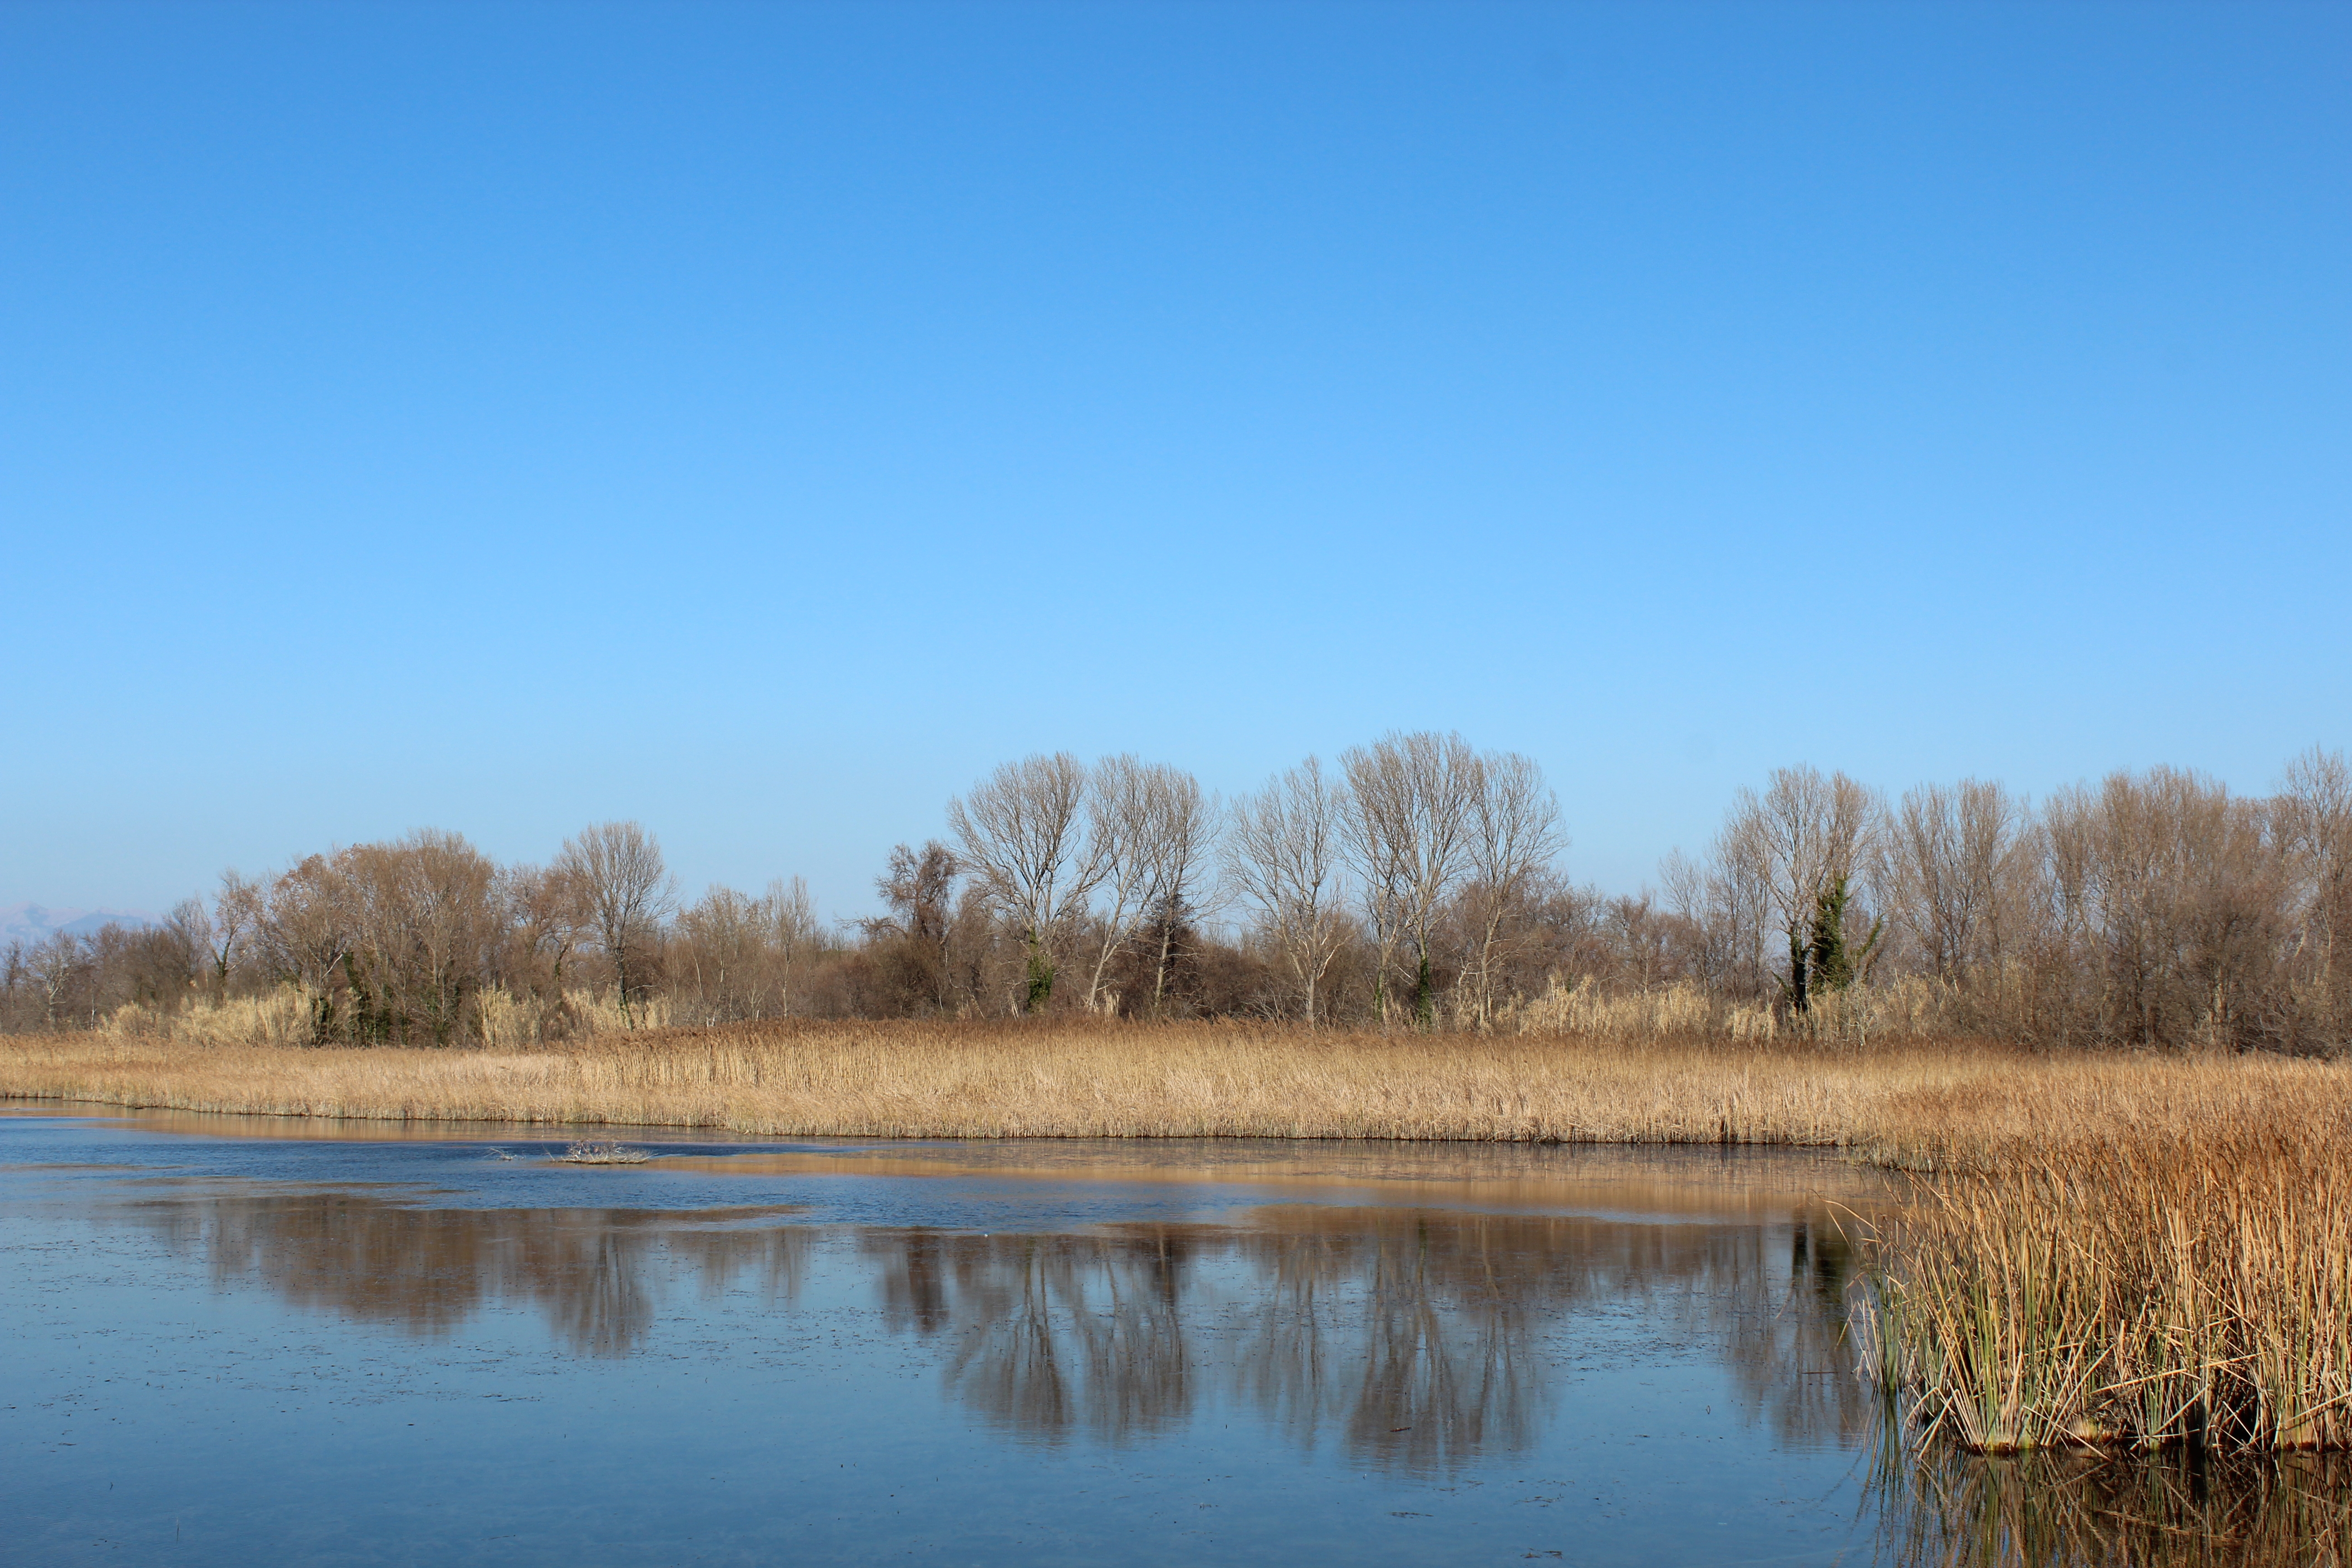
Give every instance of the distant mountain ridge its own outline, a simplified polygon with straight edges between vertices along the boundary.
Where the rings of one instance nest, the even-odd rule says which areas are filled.
[[[80,937],[92,934],[110,922],[131,928],[161,924],[159,918],[146,911],[47,906],[28,901],[0,907],[0,947],[15,941],[35,945],[61,931]]]

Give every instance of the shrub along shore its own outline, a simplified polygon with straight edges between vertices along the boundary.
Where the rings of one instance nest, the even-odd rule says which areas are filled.
[[[0,1096],[129,1107],[289,1116],[704,1128],[783,1137],[1234,1137],[1812,1146],[1920,1173],[1913,1200],[1874,1235],[1864,1359],[1927,1427],[1980,1449],[2188,1441],[2249,1448],[2352,1447],[2352,1065],[2263,1056],[2037,1055],[1969,1039],[1908,1039],[1855,1049],[1561,1037],[1348,1034],[1228,1024],[781,1022],[601,1036],[527,1051],[213,1047],[98,1033],[0,1039]]]

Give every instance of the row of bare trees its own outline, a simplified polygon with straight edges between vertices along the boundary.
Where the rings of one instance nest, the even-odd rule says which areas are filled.
[[[2352,774],[2340,753],[2314,749],[2290,763],[2275,795],[2248,798],[2193,772],[2161,767],[2061,790],[2036,805],[1986,780],[1916,786],[1890,804],[1847,775],[1796,767],[1775,772],[1763,792],[1742,792],[1704,860],[1670,856],[1661,878],[1691,976],[1729,994],[1779,998],[1801,1010],[1816,991],[1896,974],[1924,977],[1944,990],[1959,1027],[2047,1041],[2341,1049],[2352,1037],[2352,977],[2342,945],[2352,926]]]
[[[740,897],[719,889],[676,920],[675,889],[656,840],[635,823],[603,823],[572,837],[548,866],[499,867],[458,834],[432,829],[308,858],[266,879],[227,873],[215,900],[184,900],[161,924],[146,930],[105,929],[88,940],[59,934],[34,948],[12,948],[0,969],[13,1027],[88,1026],[127,1005],[154,1016],[197,1005],[219,1011],[236,998],[268,993],[299,997],[308,1037],[322,1042],[456,1045],[483,1038],[485,999],[523,1000],[557,1020],[572,992],[601,993],[625,1024],[644,1009],[682,934],[689,939],[736,908]],[[804,890],[773,891],[757,916],[812,926]]]
[[[1738,795],[1704,854],[1666,858],[1657,892],[1610,896],[1566,880],[1559,808],[1538,765],[1517,753],[1478,752],[1457,735],[1414,731],[1300,763],[1226,803],[1181,769],[1122,754],[1089,763],[1063,752],[1004,763],[947,805],[944,837],[892,850],[874,918],[823,925],[798,878],[751,896],[720,886],[681,906],[656,839],[632,822],[587,828],[545,866],[499,867],[458,835],[432,831],[310,858],[270,878],[227,877],[215,900],[186,901],[157,926],[52,940],[0,954],[0,1024],[25,1030],[221,1014],[235,1003],[299,998],[301,1036],[324,1043],[508,1044],[585,1029],[782,1016],[993,1016],[1065,1012],[1109,1017],[1251,1016],[1322,1026],[1484,1029],[1526,1023],[1531,996],[1694,994],[1790,1021],[1816,1016],[1826,999],[1924,987],[1941,1026],[2037,1041],[2340,1050],[2352,1037],[2352,781],[2338,753],[2305,752],[2268,797],[2238,796],[2201,775],[2160,767],[2027,802],[1991,782],[1920,785],[1890,801],[1846,774],[1789,767]]]
[[[1110,1006],[1114,963],[1129,952],[1149,952],[1153,1009],[1166,1002],[1171,963],[1213,870],[1216,808],[1192,774],[1173,767],[1118,755],[1089,767],[1066,752],[1005,764],[947,807],[948,821],[961,850],[953,866],[969,874],[986,904],[1010,925],[1022,948],[1021,1005],[1031,1012],[1050,1005],[1058,974],[1074,963],[1084,974],[1083,1005],[1091,1012]]]
[[[1490,1021],[1538,893],[1552,891],[1561,839],[1557,804],[1534,762],[1515,753],[1479,753],[1455,734],[1397,733],[1344,753],[1336,774],[1313,757],[1226,807],[1205,795],[1191,773],[1122,755],[1089,766],[1065,752],[1003,765],[948,807],[956,847],[925,850],[969,874],[982,908],[998,912],[1020,938],[1024,968],[1017,1005],[1030,1012],[1051,1006],[1062,974],[1083,979],[1082,1007],[1164,1014],[1204,917],[1237,912],[1245,923],[1241,945],[1269,960],[1293,995],[1263,1005],[1291,1008],[1310,1026],[1328,1016],[1332,971],[1350,945],[1364,947],[1365,993],[1376,1018],[1434,1026],[1445,991],[1473,1025]],[[1120,985],[1121,960],[1132,958],[1133,984]]]

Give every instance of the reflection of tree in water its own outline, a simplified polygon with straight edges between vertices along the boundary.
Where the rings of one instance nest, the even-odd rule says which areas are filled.
[[[1763,1252],[1723,1260],[1724,1269],[1758,1270],[1757,1279],[1723,1280],[1723,1288],[1690,1297],[1696,1331],[1720,1344],[1745,1404],[1785,1444],[1826,1443],[1853,1447],[1870,1442],[1883,1414],[1875,1387],[1854,1373],[1859,1354],[1849,1335],[1849,1305],[1859,1279],[1859,1256],[1838,1215],[1817,1209],[1800,1215],[1790,1232],[1788,1268],[1776,1277],[1767,1277]]]
[[[1187,1267],[1203,1234],[1193,1226],[1131,1226],[1085,1235],[951,1235],[922,1230],[868,1234],[862,1250],[880,1265],[886,1323],[895,1331],[954,1336],[947,1367],[948,1384],[966,1404],[1003,1425],[1054,1441],[1082,1426],[1099,1439],[1120,1441],[1165,1428],[1186,1418],[1193,1409],[1192,1352],[1180,1310]]]
[[[810,1236],[803,1227],[722,1228],[727,1223],[774,1213],[771,1210],[704,1211],[693,1214],[620,1209],[438,1209],[404,1206],[363,1193],[328,1192],[198,1199],[138,1205],[134,1212],[177,1250],[205,1252],[215,1282],[259,1278],[292,1304],[425,1334],[446,1332],[487,1304],[537,1304],[561,1339],[578,1354],[625,1355],[638,1346],[656,1307],[648,1272],[666,1253],[697,1268],[705,1294],[721,1293],[747,1276],[773,1298],[796,1294]]]
[[[1562,1395],[1552,1361],[1576,1309],[1633,1309],[1723,1356],[1752,1409],[1784,1438],[1859,1440],[1875,1410],[1838,1338],[1852,1262],[1823,1226],[1621,1221],[1591,1217],[1291,1205],[1260,1209],[1244,1226],[1129,1225],[1066,1235],[973,1235],[919,1230],[860,1232],[860,1254],[876,1272],[887,1328],[941,1341],[950,1395],[1002,1426],[1041,1438],[1128,1442],[1186,1423],[1220,1397],[1254,1410],[1305,1449],[1336,1442],[1358,1464],[1427,1471],[1531,1447]],[[179,1247],[205,1254],[216,1279],[260,1279],[292,1304],[425,1333],[444,1332],[488,1304],[535,1304],[574,1352],[626,1355],[647,1335],[663,1279],[690,1271],[706,1300],[746,1286],[774,1302],[796,1298],[815,1233],[806,1226],[748,1224],[781,1210],[436,1209],[350,1190],[144,1203],[136,1211]]]
[[[1880,1561],[1904,1568],[2055,1568],[2074,1564],[2141,1568],[2284,1568],[2284,1564],[2337,1566],[2352,1560],[2352,1456],[2308,1454],[2229,1459],[2175,1450],[2148,1455],[2057,1452],[2003,1458],[1971,1456],[1946,1447],[1917,1455],[1897,1446],[1882,1456],[1875,1488],[1879,1508]]]
[[[1532,1446],[1558,1396],[1543,1339],[1571,1308],[1652,1302],[1663,1291],[1686,1301],[1689,1325],[1732,1357],[1742,1386],[1780,1427],[1825,1418],[1832,1434],[1851,1432],[1834,1395],[1814,1390],[1843,1313],[1842,1262],[1819,1275],[1811,1238],[1797,1269],[1770,1267],[1766,1227],[1306,1205],[1260,1210],[1250,1226],[1115,1226],[1080,1236],[950,1235],[921,1230],[868,1233],[863,1248],[879,1262],[886,1322],[896,1331],[951,1337],[948,1383],[954,1395],[995,1421],[1054,1441],[1080,1429],[1110,1441],[1143,1435],[1190,1417],[1213,1364],[1234,1396],[1308,1448],[1335,1436],[1359,1462],[1429,1470]],[[1242,1264],[1228,1292],[1206,1265]]]
[[[1307,1448],[1332,1430],[1359,1461],[1427,1469],[1529,1446],[1551,1405],[1549,1371],[1535,1351],[1543,1319],[1577,1299],[1596,1259],[1558,1229],[1580,1221],[1410,1211],[1295,1209],[1267,1211],[1263,1227],[1240,1235],[1238,1248],[1265,1286],[1244,1314],[1234,1365],[1235,1391]]]

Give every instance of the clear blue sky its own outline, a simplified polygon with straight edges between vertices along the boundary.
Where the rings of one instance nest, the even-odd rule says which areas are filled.
[[[41,5],[0,6],[0,505],[9,650],[0,711],[0,900],[158,908],[216,876],[427,824],[463,830],[500,858],[542,858],[585,821],[633,816],[659,832],[687,888],[803,871],[830,912],[859,911],[889,845],[940,832],[942,801],[995,762],[1043,748],[1172,760],[1227,792],[1393,727],[1444,727],[1542,761],[1567,807],[1575,875],[1631,889],[1670,847],[1702,843],[1735,787],[1791,760],[1844,768],[1886,788],[1977,773],[2036,792],[2117,767],[2188,763],[2258,792],[2301,747],[2352,742],[2352,6],[1976,5]]]

